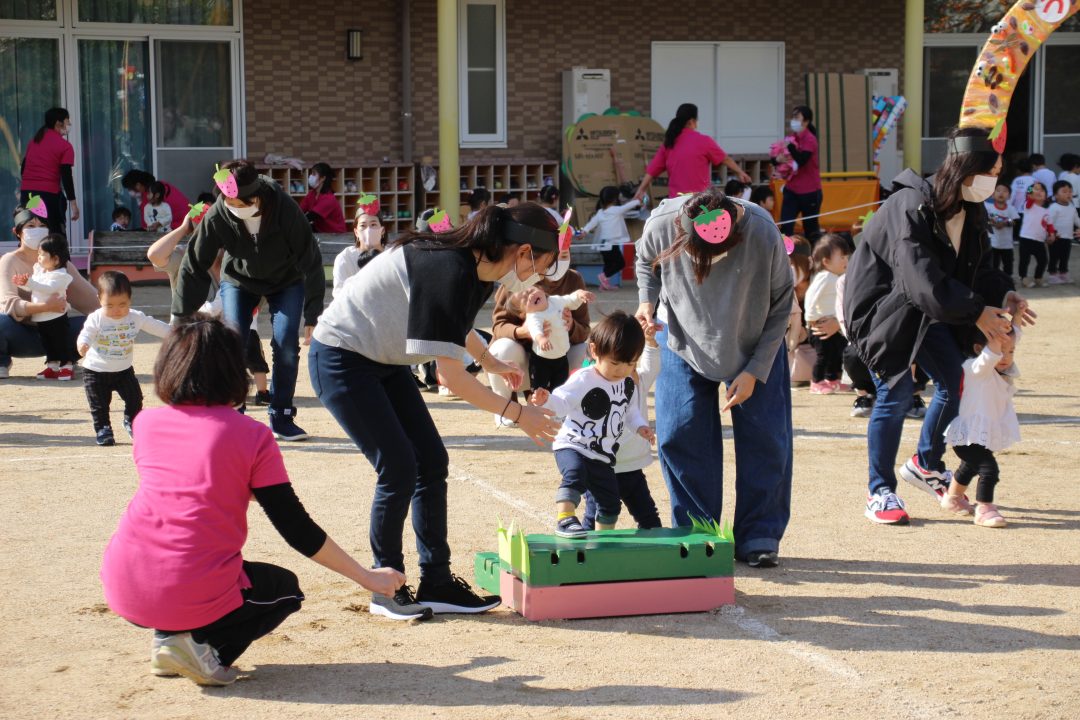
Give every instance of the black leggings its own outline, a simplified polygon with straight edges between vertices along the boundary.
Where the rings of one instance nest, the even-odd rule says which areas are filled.
[[[823,199],[823,194],[821,190],[803,194],[795,193],[785,187],[782,194],[781,219],[780,232],[785,235],[790,235],[794,233],[795,221],[799,214],[803,215],[803,234],[813,246],[821,234],[819,218],[810,216],[819,216]]]
[[[1029,262],[1033,257],[1036,261],[1034,276],[1036,280],[1042,279],[1047,265],[1048,260],[1046,243],[1021,237],[1019,243],[1019,277],[1027,279]]]
[[[1059,237],[1048,249],[1049,258],[1048,271],[1051,274],[1067,274],[1069,270],[1068,265],[1069,259],[1071,252],[1072,239],[1067,237]]]
[[[821,339],[811,333],[809,340],[816,352],[816,358],[812,371],[812,380],[816,383],[825,380],[835,381],[840,379],[843,366],[843,351],[847,344],[845,337],[839,332],[826,339]]]
[[[604,264],[603,269],[603,274],[609,279],[615,278],[622,272],[626,265],[623,249],[621,245],[615,245],[609,250],[602,251],[601,255]]]
[[[69,318],[65,314],[51,320],[37,322],[36,324],[46,355],[46,362],[57,362],[62,365],[73,363],[78,357],[77,352],[71,340]]]
[[[984,503],[993,503],[995,487],[999,479],[999,468],[992,451],[981,445],[960,445],[952,448],[962,462],[953,475],[953,481],[966,488],[977,475],[979,478],[976,497],[977,502]]]
[[[995,270],[1001,270],[1011,277],[1013,273],[1014,257],[1014,253],[1013,249],[1004,249],[992,248],[992,254],[993,266]]]
[[[853,345],[848,344],[844,349],[842,354],[843,366],[851,380],[853,389],[865,392],[870,395],[876,395],[876,390],[870,370],[857,354]]]
[[[189,631],[196,642],[208,644],[215,649],[222,666],[231,666],[254,641],[268,634],[276,628],[290,615],[298,611],[305,598],[299,586],[297,576],[287,569],[266,563],[243,561],[243,569],[251,584],[250,588],[242,590],[243,605],[209,624],[199,628],[187,630],[157,630],[158,635],[170,635]]]
[[[569,365],[567,356],[552,359],[541,357],[530,350],[529,357],[529,372],[530,386],[533,391],[540,389],[552,391],[565,383],[569,376]]]
[[[112,392],[116,391],[125,403],[124,416],[129,422],[133,422],[143,405],[143,394],[133,369],[132,367],[116,372],[100,372],[83,368],[84,386],[93,421],[95,432],[110,426],[110,409]]]

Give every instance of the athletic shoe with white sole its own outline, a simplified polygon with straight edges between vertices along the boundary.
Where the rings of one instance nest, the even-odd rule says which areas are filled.
[[[754,568],[774,568],[778,566],[779,562],[778,553],[774,551],[753,551],[746,554],[745,561],[748,566]]]
[[[426,620],[431,618],[433,614],[432,610],[418,603],[411,587],[406,585],[398,589],[393,596],[388,596],[373,592],[369,613],[397,620]]]
[[[417,601],[436,614],[477,614],[491,610],[501,604],[501,599],[498,595],[486,596],[477,595],[465,580],[453,574],[449,580],[435,585],[421,578],[417,593]]]
[[[850,412],[851,417],[867,418],[872,414],[875,398],[869,395],[863,395],[855,398],[852,408]]]
[[[570,516],[558,520],[555,529],[555,535],[559,537],[570,539],[583,539],[587,537],[588,532],[576,516]]]
[[[924,417],[926,413],[926,407],[925,402],[921,395],[915,394],[912,399],[912,404],[906,412],[906,417],[914,419],[920,419]]]
[[[161,664],[158,659],[158,653],[164,642],[168,640],[170,636],[163,636],[159,635],[155,632],[152,637],[152,644],[150,658],[151,673],[156,676],[163,677],[177,677],[179,674]]]
[[[912,456],[905,464],[897,469],[897,474],[906,482],[931,495],[938,503],[947,493],[948,487],[952,479],[952,473],[948,470],[937,472],[920,467],[917,454]]]
[[[895,493],[888,491],[868,495],[866,508],[864,514],[867,519],[877,524],[896,525],[908,524],[909,518],[903,502]]]
[[[181,633],[162,638],[155,657],[157,667],[164,672],[182,675],[199,685],[210,686],[224,686],[232,684],[239,674],[235,668],[223,666],[220,662],[215,651],[209,644],[195,642],[190,633]]]

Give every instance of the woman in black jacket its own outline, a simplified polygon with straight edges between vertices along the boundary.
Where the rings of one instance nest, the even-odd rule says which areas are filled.
[[[296,202],[271,178],[259,175],[252,163],[236,159],[223,166],[232,176],[219,184],[223,192],[198,225],[194,239],[189,244],[179,272],[172,302],[172,314],[181,317],[193,314],[207,298],[210,281],[209,271],[220,249],[224,249],[220,287],[224,319],[246,337],[251,325],[253,312],[264,296],[268,301],[272,330],[272,397],[269,409],[271,428],[278,439],[292,441],[307,439],[308,435],[295,424],[296,408],[292,405],[299,362],[299,330],[302,319],[308,339],[323,309],[326,280],[320,251],[309,222]]]
[[[848,264],[844,308],[850,342],[873,373],[878,396],[868,426],[869,470],[869,496],[865,513],[872,522],[901,525],[909,520],[903,503],[896,495],[897,481],[894,469],[906,412],[912,400],[911,364],[915,362],[934,379],[935,394],[925,416],[917,451],[899,470],[900,477],[940,499],[952,478],[943,461],[945,429],[958,413],[964,355],[953,331],[976,327],[989,339],[1009,331],[1011,323],[1032,324],[1035,316],[1016,292],[1010,277],[992,269],[983,201],[993,193],[1002,162],[983,129],[967,128],[951,133],[948,155],[938,173],[927,181],[908,169],[894,181],[894,192],[864,228],[863,240]]]

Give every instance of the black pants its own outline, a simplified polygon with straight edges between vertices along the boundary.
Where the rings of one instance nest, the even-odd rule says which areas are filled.
[[[1019,245],[1019,274],[1022,279],[1027,278],[1027,273],[1030,260],[1034,258],[1036,263],[1034,277],[1037,280],[1042,279],[1048,262],[1046,243],[1026,238],[1020,238]]]
[[[62,365],[72,363],[77,357],[70,335],[70,323],[66,314],[51,320],[36,323],[37,328],[46,354],[46,362],[57,362]]]
[[[254,641],[272,632],[290,615],[300,610],[304,597],[295,574],[288,570],[271,564],[243,561],[243,568],[252,586],[242,591],[243,605],[217,620],[203,627],[189,630],[157,630],[158,635],[170,635],[189,631],[196,642],[208,644],[215,649],[222,665],[230,667]]]
[[[95,432],[111,425],[110,414],[111,397],[114,390],[125,403],[124,416],[131,423],[142,408],[143,400],[142,391],[133,369],[130,367],[120,372],[101,372],[85,369],[83,373],[85,390],[93,421]]]
[[[45,205],[48,214],[47,223],[50,233],[58,233],[66,236],[67,224],[66,226],[68,201],[63,194],[35,191],[20,191],[20,204],[25,206],[29,199],[30,193],[40,196]]]
[[[655,502],[650,492],[643,470],[615,473],[619,494],[622,502],[640,529],[660,528],[662,525]],[[585,497],[586,507],[582,523],[587,530],[594,530],[597,507],[591,492],[586,492]]]
[[[821,235],[819,219],[811,216],[816,216],[820,213],[823,197],[822,191],[801,194],[793,192],[785,187],[782,196],[780,232],[785,235],[790,235],[794,234],[795,220],[800,214],[804,216],[803,223],[804,236],[809,240],[812,246]]]
[[[843,366],[852,382],[852,387],[857,390],[865,392],[875,396],[876,390],[870,370],[857,354],[853,345],[848,344],[842,351]]]
[[[1014,257],[1014,253],[1013,249],[1004,249],[992,248],[992,254],[993,266],[995,270],[1001,270],[1011,277],[1013,273]]]
[[[569,374],[569,364],[567,356],[553,359],[545,358],[538,355],[530,350],[529,357],[529,372],[530,386],[532,390],[545,389],[550,391],[562,385],[567,381]]]
[[[258,333],[254,328],[250,328],[245,350],[245,364],[248,371],[252,373],[269,373],[270,369],[267,363],[263,350],[260,337]]]
[[[1048,271],[1051,274],[1064,274],[1068,273],[1068,262],[1071,254],[1072,238],[1061,237],[1049,246],[1048,252],[1049,256]]]
[[[617,278],[624,269],[626,265],[623,249],[621,245],[615,245],[609,250],[602,251],[601,256],[603,260],[603,274],[609,279]]]
[[[962,462],[953,475],[953,481],[966,488],[977,475],[979,480],[976,494],[976,501],[982,503],[993,503],[995,487],[999,479],[999,468],[992,451],[981,445],[960,445],[952,448]]]
[[[846,339],[841,333],[837,333],[826,339],[821,339],[811,333],[809,340],[816,352],[816,358],[812,371],[812,382],[832,381],[840,379],[843,366],[843,351],[847,344]]]

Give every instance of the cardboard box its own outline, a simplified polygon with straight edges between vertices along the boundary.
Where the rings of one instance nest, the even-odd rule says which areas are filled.
[[[873,172],[872,99],[869,76],[832,73],[815,73],[806,75],[806,88],[807,104],[814,113],[814,123],[818,129],[819,155],[820,168],[822,172]]]
[[[564,134],[563,151],[564,172],[579,194],[596,196],[604,186],[617,186],[623,182],[640,183],[648,164],[663,142],[664,128],[653,119],[639,115],[614,114],[590,116],[567,128]],[[667,196],[665,188],[661,196]]]

